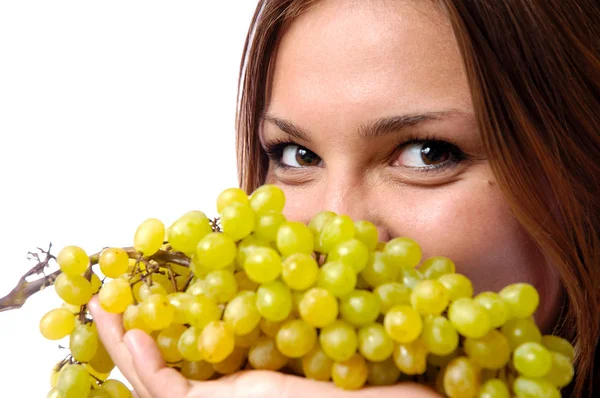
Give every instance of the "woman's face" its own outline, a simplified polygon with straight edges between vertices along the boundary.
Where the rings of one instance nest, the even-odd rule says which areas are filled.
[[[261,133],[261,142],[271,157],[267,182],[281,186],[287,197],[285,213],[288,218],[308,222],[318,211],[327,210],[376,223],[382,241],[399,236],[410,237],[421,245],[424,258],[434,255],[448,256],[456,262],[457,270],[471,278],[477,291],[498,290],[511,282],[526,281],[535,284],[543,298],[536,319],[547,328],[552,323],[559,298],[559,282],[543,257],[513,216],[497,184],[483,149],[476,122],[468,85],[457,43],[447,19],[430,1],[364,1],[328,0],[321,2],[293,22],[282,38],[274,64],[269,99]]]

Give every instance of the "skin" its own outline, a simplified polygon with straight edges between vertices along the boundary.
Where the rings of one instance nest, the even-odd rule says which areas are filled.
[[[420,1],[365,1],[329,0],[319,3],[292,23],[282,39],[273,70],[267,110],[260,141],[267,147],[277,142],[293,143],[273,154],[267,181],[282,187],[287,199],[285,213],[287,218],[307,222],[320,210],[330,210],[376,223],[382,241],[398,236],[409,236],[421,245],[424,257],[443,254],[454,260],[458,271],[471,278],[477,291],[498,290],[510,283],[524,280],[533,284],[540,290],[541,304],[536,315],[537,321],[545,330],[551,327],[559,300],[560,284],[544,258],[514,218],[497,185],[483,150],[476,124],[469,90],[456,42],[447,19],[432,3]],[[103,312],[95,298],[89,304],[100,334],[115,363],[141,397],[292,397],[301,396],[425,398],[439,396],[418,385],[408,384],[346,392],[325,383],[270,372],[252,371],[210,382],[190,382],[165,365],[153,340],[142,332],[135,329],[124,334],[120,316]],[[409,126],[395,126],[384,134],[368,135],[369,127],[379,119],[411,115]],[[423,142],[404,144],[406,140],[415,138],[449,141],[466,154],[466,160],[456,161],[448,146]],[[439,151],[440,158],[422,157],[421,152],[426,147]],[[306,148],[312,158],[298,155],[298,146]],[[422,171],[433,163],[446,166]],[[297,130],[289,134],[292,124]]]

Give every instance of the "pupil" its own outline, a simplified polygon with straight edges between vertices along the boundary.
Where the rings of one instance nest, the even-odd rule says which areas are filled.
[[[422,159],[425,163],[429,165],[442,163],[448,160],[449,156],[448,149],[443,145],[433,143],[429,143],[424,145],[421,151],[421,155]]]
[[[316,154],[304,148],[298,148],[296,155],[296,159],[299,164],[302,165],[312,165],[319,162]]]

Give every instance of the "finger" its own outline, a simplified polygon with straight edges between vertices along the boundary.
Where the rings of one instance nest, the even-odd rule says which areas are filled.
[[[137,394],[141,398],[150,398],[151,396],[139,379],[136,374],[132,358],[128,350],[123,341],[124,331],[121,315],[109,313],[103,310],[98,301],[95,295],[88,304],[88,308],[96,324],[99,336],[112,359],[121,372],[130,383]]]
[[[141,381],[153,397],[183,397],[187,395],[190,389],[190,383],[178,372],[174,369],[167,367],[157,346],[154,340],[141,330],[129,330],[124,337],[124,342],[133,357],[133,362],[136,373]]]

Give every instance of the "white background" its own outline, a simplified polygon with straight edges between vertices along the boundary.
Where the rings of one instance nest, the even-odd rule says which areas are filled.
[[[245,36],[257,0],[201,1],[4,1],[0,2],[0,296],[4,296],[33,264],[27,261],[27,251],[53,243],[56,249],[74,243],[91,252],[108,245],[130,245],[137,225],[147,217],[156,217],[168,224],[185,211],[197,209],[215,216],[215,198],[222,189],[236,185],[234,122],[238,69]],[[22,309],[0,313],[0,396],[46,397],[51,367],[67,353],[58,349],[58,343],[44,340],[37,327],[42,314],[61,304],[52,288],[34,295]]]

